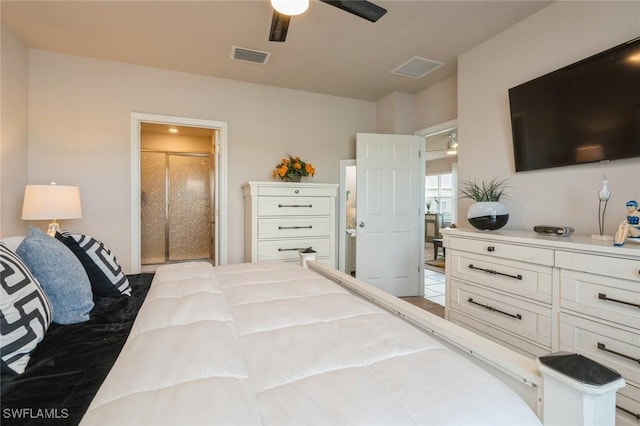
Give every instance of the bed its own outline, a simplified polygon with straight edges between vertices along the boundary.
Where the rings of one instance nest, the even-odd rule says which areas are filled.
[[[187,262],[160,267],[155,274],[128,275],[127,295],[95,296],[89,319],[75,324],[50,324],[21,374],[5,374],[3,352],[2,399],[2,424],[126,425],[197,424],[235,425],[450,424],[541,424],[530,406],[508,386],[436,339],[318,272],[290,263],[271,262],[214,267],[206,262]],[[0,243],[3,257],[3,288],[10,279],[9,250]]]
[[[66,276],[72,265],[61,260],[70,254],[59,247],[64,238],[35,235],[30,238],[39,241],[43,263],[21,261],[19,254],[30,260],[30,254],[0,242],[2,262],[3,349],[2,354],[2,424],[121,425],[205,424],[226,425],[469,425],[539,425],[543,406],[542,378],[535,361],[519,355],[343,273],[302,256],[301,264],[278,262],[250,263],[215,267],[205,262],[188,262],[162,266],[155,273],[124,276],[113,256],[92,238],[76,234],[75,241],[99,254],[89,264],[106,260],[111,275],[101,290],[88,280],[90,301],[70,324],[60,324],[60,299],[45,303],[49,276],[63,280],[58,286],[77,283]],[[19,365],[8,349],[6,325],[19,324],[8,302],[32,272],[45,284],[28,293],[30,303],[40,300],[41,316],[27,311],[32,331],[43,331]],[[61,301],[67,303],[79,289],[71,289]],[[20,371],[5,375],[6,365]],[[564,404],[556,404],[554,411],[566,411]],[[51,268],[46,275],[37,270]]]
[[[83,418],[81,425],[119,424],[155,424],[320,425],[485,424],[532,425],[540,423],[532,409],[509,387],[435,339],[381,308],[364,300],[322,275],[294,264],[274,262],[213,267],[206,263],[186,263],[162,267],[157,270],[151,287],[121,353]]]

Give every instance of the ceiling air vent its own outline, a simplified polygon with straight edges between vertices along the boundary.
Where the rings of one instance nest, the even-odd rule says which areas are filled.
[[[270,53],[256,50],[233,46],[231,56],[233,59],[245,61],[255,63],[261,64],[265,64],[268,60],[270,56]]]
[[[393,74],[418,79],[439,68],[445,65],[445,63],[432,60],[417,56],[415,56],[390,72]]]

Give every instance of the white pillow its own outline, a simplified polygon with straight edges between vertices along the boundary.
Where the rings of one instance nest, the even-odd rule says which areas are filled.
[[[29,361],[31,353],[44,337],[46,331],[52,320],[52,305],[39,283],[19,256],[9,249],[2,241],[0,245],[0,308],[3,318],[1,326],[0,347],[3,372],[23,373]]]

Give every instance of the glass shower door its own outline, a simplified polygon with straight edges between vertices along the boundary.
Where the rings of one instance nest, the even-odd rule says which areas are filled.
[[[157,264],[191,260],[212,259],[212,204],[211,181],[212,171],[211,157],[207,155],[181,154],[158,152],[141,152],[141,242],[142,264]]]
[[[168,261],[179,261],[199,259],[211,259],[211,249],[212,245],[211,232],[211,163],[210,156],[169,155],[168,180],[169,180],[168,207]]]
[[[166,262],[166,213],[166,154],[159,152],[141,152],[141,261],[142,265],[155,264],[161,264]]]

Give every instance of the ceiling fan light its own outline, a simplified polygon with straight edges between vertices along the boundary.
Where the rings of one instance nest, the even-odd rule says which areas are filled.
[[[293,16],[299,15],[303,13],[308,9],[309,5],[309,0],[271,0],[272,7],[278,12],[282,14]]]

